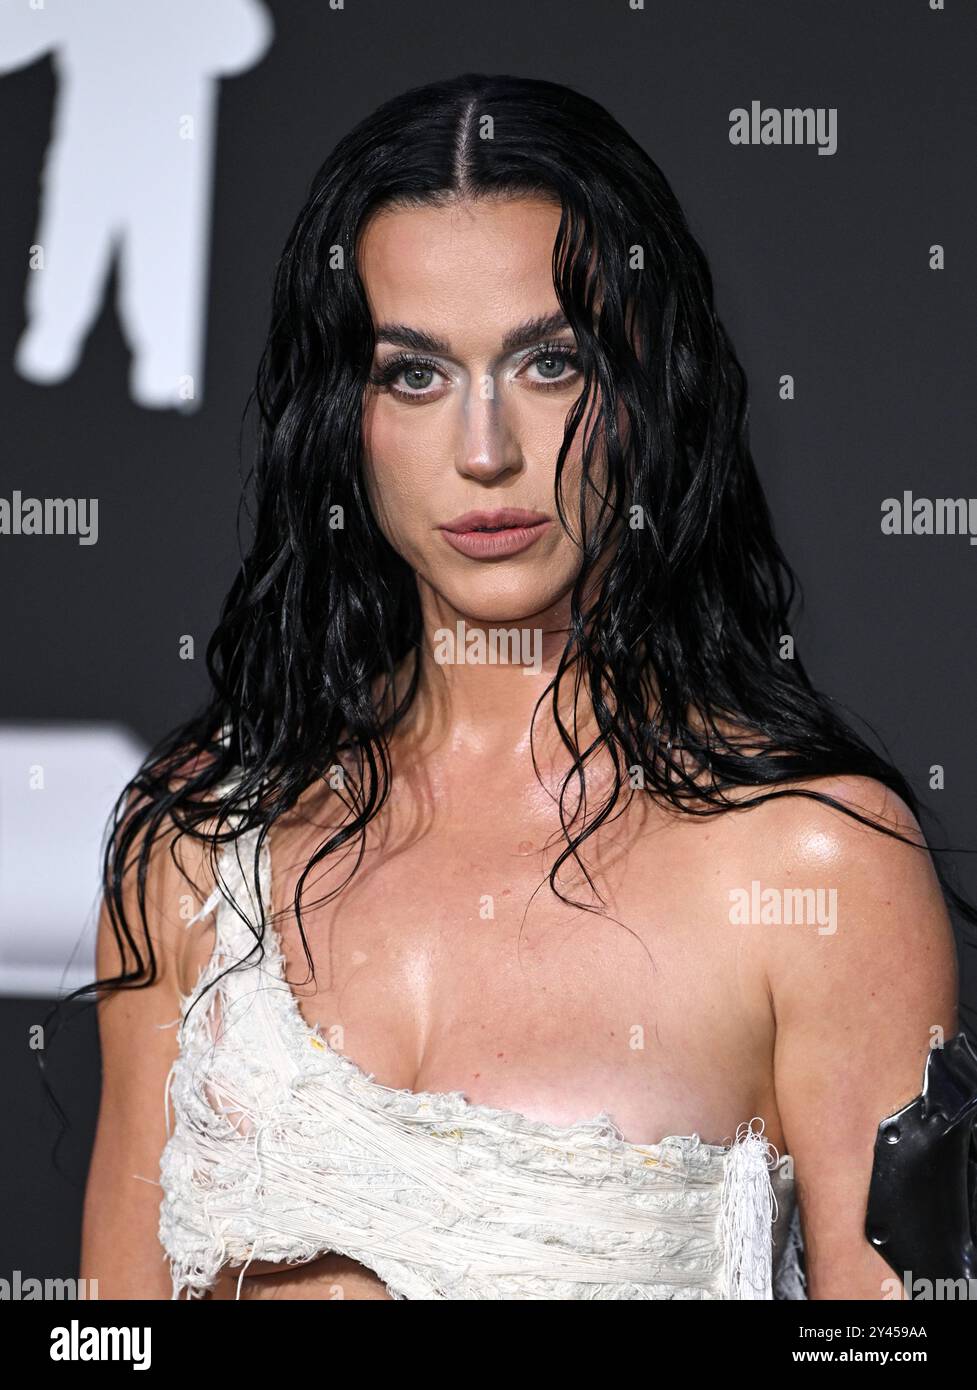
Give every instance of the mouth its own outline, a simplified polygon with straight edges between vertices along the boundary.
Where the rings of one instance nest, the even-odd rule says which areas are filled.
[[[506,509],[493,512],[468,512],[439,527],[451,548],[473,559],[484,560],[504,559],[528,549],[546,531],[551,521],[542,514],[521,509]]]
[[[545,523],[549,519],[543,514],[519,508],[503,508],[492,512],[484,511],[473,511],[465,513],[442,525],[440,529],[457,534],[495,532],[531,527]]]

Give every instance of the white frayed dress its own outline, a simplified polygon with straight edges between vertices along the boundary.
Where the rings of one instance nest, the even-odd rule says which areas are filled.
[[[382,1086],[306,1024],[288,983],[280,939],[271,920],[271,864],[267,841],[259,857],[260,910],[253,897],[255,829],[220,847],[220,875],[240,911],[257,926],[265,920],[264,950],[218,886],[198,917],[215,912],[215,947],[193,993],[181,999],[181,1046],[166,1085],[167,1140],[161,1158],[160,1238],[172,1277],[173,1299],[203,1297],[226,1265],[243,1278],[251,1260],[303,1262],[334,1251],[374,1271],[394,1299],[688,1300],[805,1298],[802,1245],[790,1158],[779,1158],[757,1118],[743,1123],[729,1145],[706,1143],[694,1134],[645,1145],[624,1141],[609,1114],[564,1127],[467,1101],[462,1093],[411,1092]]]

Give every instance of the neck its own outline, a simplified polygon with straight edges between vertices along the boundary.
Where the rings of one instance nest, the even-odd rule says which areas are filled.
[[[501,765],[527,762],[531,769],[530,732],[535,707],[555,675],[569,632],[570,603],[567,595],[542,611],[506,620],[485,618],[460,612],[418,578],[423,633],[417,654],[408,657],[397,676],[397,695],[402,694],[416,659],[418,666],[418,691],[408,715],[394,733],[401,751],[425,760],[449,758],[457,765],[477,760]],[[574,690],[579,658],[560,682],[558,710],[562,721],[582,750],[598,735],[598,727],[587,689]],[[571,761],[554,721],[551,690],[540,708],[533,729],[533,750],[542,767],[568,767]]]

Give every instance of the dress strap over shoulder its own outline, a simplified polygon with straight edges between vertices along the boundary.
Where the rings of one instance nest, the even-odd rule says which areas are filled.
[[[270,912],[271,871],[268,845],[263,844],[259,855],[257,893],[255,886],[255,852],[259,831],[257,826],[245,831],[239,828],[243,817],[241,812],[234,812],[220,829],[224,835],[229,829],[236,832],[233,839],[225,839],[218,845],[216,859],[217,881],[205,903],[187,924],[188,928],[215,912],[216,941],[214,954],[224,960],[243,960],[255,951],[257,935],[262,929],[262,923]],[[231,774],[218,784],[217,793],[222,800],[240,782],[240,772]],[[226,725],[221,736],[224,742],[228,741],[229,733]]]

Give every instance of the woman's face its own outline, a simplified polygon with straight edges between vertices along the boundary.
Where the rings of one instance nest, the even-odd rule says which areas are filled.
[[[552,282],[552,252],[561,214],[558,204],[519,197],[504,201],[458,202],[444,208],[384,209],[367,222],[360,239],[357,259],[377,334],[371,381],[364,398],[363,437],[366,482],[375,517],[391,545],[444,603],[476,621],[516,621],[541,613],[568,593],[580,568],[581,550],[561,526],[554,503],[555,466],[567,414],[584,385],[572,333],[563,318]],[[576,516],[582,428],[577,431],[564,471],[564,493],[571,522]],[[471,534],[476,525],[505,527],[495,535]],[[506,516],[502,509],[518,509],[524,516]]]

